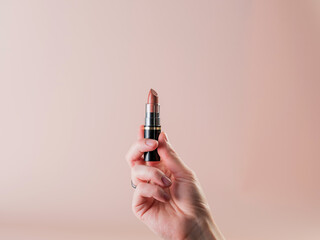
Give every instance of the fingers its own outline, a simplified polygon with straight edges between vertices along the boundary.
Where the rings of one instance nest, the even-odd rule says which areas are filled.
[[[158,141],[159,145],[157,150],[159,155],[160,155],[161,161],[163,161],[165,166],[176,176],[178,176],[190,171],[189,169],[182,161],[172,147],[168,140],[167,135],[163,132],[160,133]]]
[[[142,138],[140,139],[132,145],[128,152],[126,156],[126,159],[129,164],[131,167],[135,165],[137,163],[141,163],[143,162],[143,158],[142,157],[144,153],[145,152],[152,151],[156,149],[158,145],[158,143],[156,140],[150,139],[146,139]]]
[[[166,202],[170,200],[170,195],[163,189],[160,186],[152,184],[144,183],[140,183],[135,190],[134,193],[132,205],[133,209],[136,212],[141,209],[137,209],[137,208],[141,208],[148,198],[153,198],[161,202]]]
[[[172,182],[171,181],[162,171],[157,168],[144,165],[135,165],[132,169],[132,180],[135,185],[139,185],[140,182],[146,182],[159,185],[159,186],[163,187],[167,187],[171,186]]]
[[[144,164],[143,156],[144,152],[152,151],[158,148],[157,150],[161,160],[164,164],[176,177],[185,175],[187,173],[193,173],[182,161],[176,153],[169,142],[167,136],[163,131],[159,136],[158,141],[151,139],[144,139],[144,125],[140,125],[138,133],[138,141],[132,145],[128,152],[126,156],[127,161],[131,168],[137,164],[141,165]]]

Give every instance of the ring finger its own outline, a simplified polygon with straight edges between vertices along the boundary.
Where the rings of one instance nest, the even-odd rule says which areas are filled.
[[[172,183],[170,179],[160,170],[157,168],[144,165],[135,165],[132,169],[132,181],[135,186],[141,182],[145,182],[154,184],[158,185],[162,187],[169,187]]]

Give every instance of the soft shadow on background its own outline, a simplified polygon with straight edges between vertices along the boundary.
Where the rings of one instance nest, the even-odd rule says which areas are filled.
[[[306,239],[311,240],[320,239],[320,146],[320,5],[318,1],[137,1],[1,1],[0,7],[0,238],[8,240],[71,239],[157,239],[148,229],[136,220],[131,211],[130,171],[124,159],[125,153],[136,137],[138,126],[143,123],[145,102],[149,88],[155,88],[160,96],[162,125],[180,156],[196,171],[202,184],[216,220],[228,240]]]

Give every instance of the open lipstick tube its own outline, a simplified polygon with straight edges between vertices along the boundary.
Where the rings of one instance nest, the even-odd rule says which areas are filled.
[[[144,138],[153,139],[158,140],[158,138],[161,132],[160,117],[160,110],[159,99],[158,95],[156,91],[152,89],[150,89],[148,96],[148,97],[145,110],[145,117],[144,134]],[[144,161],[148,162],[153,161],[160,161],[160,158],[158,154],[157,149],[153,151],[144,153]]]

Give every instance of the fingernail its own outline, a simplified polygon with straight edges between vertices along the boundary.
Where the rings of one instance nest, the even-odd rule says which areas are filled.
[[[170,141],[168,140],[168,136],[164,131],[164,137],[166,142]]]
[[[167,202],[168,201],[170,200],[170,195],[168,193],[164,192],[163,196]]]
[[[166,176],[162,176],[162,178],[161,179],[165,186],[170,186],[172,184],[171,180],[167,177]]]
[[[149,139],[148,139],[145,141],[146,145],[151,146],[153,146],[155,144],[155,140]]]

